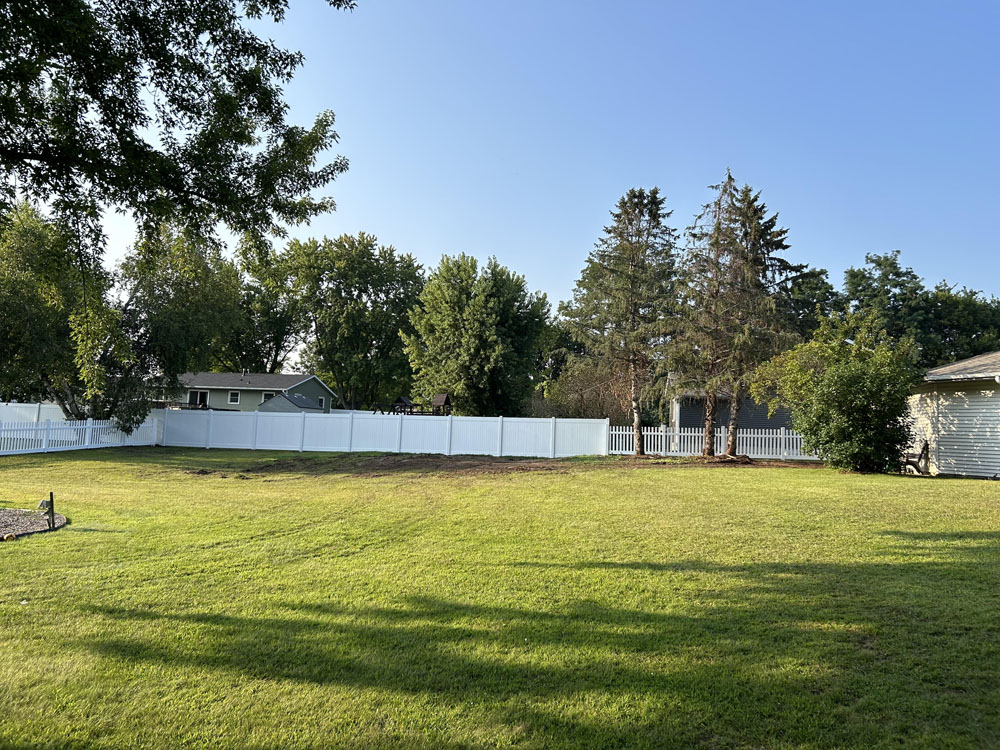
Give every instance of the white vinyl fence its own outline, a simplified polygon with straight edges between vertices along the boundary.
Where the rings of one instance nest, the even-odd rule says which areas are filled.
[[[34,422],[39,423],[48,420],[55,422],[65,421],[65,417],[60,407],[55,404],[0,402],[0,422]]]
[[[395,415],[354,412],[333,412],[326,414],[168,410],[163,412],[162,444],[169,446],[339,452],[387,452],[552,457],[607,454],[609,425],[607,420]]]
[[[607,420],[396,415],[340,411],[324,414],[155,409],[146,423],[128,436],[108,421],[0,420],[0,455],[121,446],[159,445],[182,447],[341,452],[421,453],[535,457],[564,457],[586,455],[629,454],[634,452],[632,427],[611,426]],[[802,450],[802,436],[788,430],[743,429],[738,436],[738,452],[753,458],[815,460]],[[643,428],[646,454],[670,456],[700,455],[703,442],[702,428],[673,429],[662,426]],[[726,441],[726,428],[716,431],[716,454],[724,453]],[[24,412],[42,413],[35,404],[0,404],[0,408],[15,406]]]
[[[131,435],[122,432],[109,420],[54,421],[36,422],[0,422],[0,455],[7,455],[31,453],[42,453],[93,448],[132,446],[147,446],[157,444],[158,421],[153,418],[137,428]]]
[[[818,460],[813,456],[803,451],[803,439],[801,435],[785,428],[775,429],[740,429],[737,438],[737,453],[751,458],[766,459]],[[666,426],[643,428],[644,448],[646,453],[668,456],[688,456],[701,454],[704,441],[704,428],[687,428],[673,429]],[[634,454],[634,435],[632,427],[612,426],[610,430],[609,454]],[[717,427],[715,434],[715,454],[720,455],[725,452],[728,430],[724,427]]]

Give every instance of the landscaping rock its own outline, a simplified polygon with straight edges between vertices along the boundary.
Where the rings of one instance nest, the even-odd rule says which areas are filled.
[[[5,541],[11,541],[19,537],[40,532],[49,531],[47,518],[46,514],[35,510],[0,508],[0,537]],[[65,516],[57,513],[55,517],[55,529],[61,528],[67,523]]]

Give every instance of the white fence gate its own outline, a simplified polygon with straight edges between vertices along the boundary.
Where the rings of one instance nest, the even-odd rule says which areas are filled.
[[[42,453],[93,448],[132,446],[148,446],[157,444],[158,425],[155,418],[141,425],[130,435],[120,430],[109,420],[99,420],[27,422],[0,422],[0,455],[8,455],[32,453]]]
[[[818,460],[813,456],[804,452],[802,447],[803,439],[801,435],[785,428],[775,429],[740,429],[737,438],[737,453],[752,458],[765,459]],[[672,429],[666,426],[642,428],[645,453],[667,456],[692,456],[701,454],[704,442],[704,428],[688,428]],[[634,434],[632,426],[612,426],[610,430],[609,454],[634,454]],[[725,452],[728,434],[727,427],[717,427],[715,434],[715,454],[720,455]]]

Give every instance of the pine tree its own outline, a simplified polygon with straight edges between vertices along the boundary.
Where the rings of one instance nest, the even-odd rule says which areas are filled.
[[[711,188],[718,192],[714,201],[706,205],[687,232],[688,242],[682,325],[670,348],[675,387],[697,387],[705,393],[705,438],[703,456],[715,454],[715,421],[720,393],[729,397],[730,411],[726,453],[733,456],[737,451],[740,405],[746,395],[748,375],[792,340],[782,329],[782,318],[776,314],[777,293],[806,269],[792,264],[777,254],[787,249],[787,229],[778,227],[778,214],[768,215],[767,206],[749,185],[739,188],[728,170],[724,182]]]
[[[640,403],[644,385],[648,382],[655,353],[666,332],[668,322],[674,313],[677,232],[666,223],[672,212],[665,209],[665,199],[655,187],[650,190],[632,188],[620,199],[611,215],[612,219],[590,253],[570,301],[560,309],[574,337],[585,346],[589,356],[604,363],[609,369],[624,368],[628,373],[635,451],[637,455],[644,455]]]

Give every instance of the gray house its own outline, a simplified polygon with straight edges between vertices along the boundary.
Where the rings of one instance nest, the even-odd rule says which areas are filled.
[[[272,411],[297,411],[307,409],[302,405],[308,403],[308,410],[328,413],[336,395],[318,376],[307,374],[290,374],[197,372],[184,374],[179,378],[187,391],[184,401],[188,406],[231,411],[255,411],[271,399],[280,395],[302,397],[305,401],[283,400],[283,407],[268,409]]]
[[[741,429],[770,429],[791,428],[791,414],[786,408],[779,408],[773,415],[769,416],[767,406],[756,403],[753,399],[747,397],[740,402],[739,425]],[[671,406],[671,423],[682,428],[703,428],[705,421],[705,400],[703,394],[687,394],[673,399]],[[717,403],[715,421],[717,426],[725,426],[729,424],[730,400],[728,396],[720,394]]]

